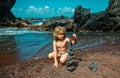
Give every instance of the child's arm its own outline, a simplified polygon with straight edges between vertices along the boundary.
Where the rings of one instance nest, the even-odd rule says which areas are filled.
[[[53,51],[55,55],[54,56],[54,66],[57,67],[58,67],[58,64],[57,53],[55,41],[53,41]]]
[[[72,44],[76,44],[77,42],[76,38],[77,40],[77,36],[78,35],[74,34],[72,36]]]

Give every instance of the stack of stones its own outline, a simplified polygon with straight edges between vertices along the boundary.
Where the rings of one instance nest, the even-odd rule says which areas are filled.
[[[68,51],[67,49],[68,54],[66,64],[67,70],[72,72],[73,71],[75,70],[78,65],[78,60],[82,60],[79,58],[75,57],[73,52],[72,43],[70,41],[68,44]]]

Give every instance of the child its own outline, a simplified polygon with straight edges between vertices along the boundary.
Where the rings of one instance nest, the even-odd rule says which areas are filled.
[[[72,39],[68,38],[66,38],[66,29],[63,27],[59,26],[57,27],[56,27],[53,34],[54,38],[53,45],[53,52],[49,53],[48,58],[53,58],[54,60],[54,66],[57,67],[58,67],[58,58],[59,56],[60,63],[63,64],[64,64],[67,58],[68,53],[66,52],[67,50],[67,43],[71,41],[73,43],[71,44],[76,44],[76,41],[77,35],[75,34],[72,35],[73,38]]]

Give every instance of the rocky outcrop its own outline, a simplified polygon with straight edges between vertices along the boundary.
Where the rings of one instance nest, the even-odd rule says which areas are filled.
[[[81,9],[80,10],[78,6],[76,9],[74,15],[74,23],[77,24],[77,28],[78,30],[82,29],[96,31],[96,30],[103,31],[119,31],[120,29],[120,0],[110,0],[108,7],[106,10],[98,13],[91,13],[93,14],[88,13],[88,17],[87,14],[85,15],[84,16],[83,13],[85,14],[85,12],[89,10],[83,8]],[[77,12],[78,12],[80,13],[76,15]],[[84,20],[84,21],[82,20],[83,18]],[[84,9],[84,11],[82,10]],[[78,20],[79,18],[79,22]]]
[[[14,19],[0,22],[0,27],[22,27],[31,26],[29,22],[27,20],[19,18],[15,19]]]
[[[79,27],[80,27],[87,21],[90,16],[90,9],[82,8],[82,6],[77,6],[79,7],[75,8],[75,10],[73,18],[75,24]]]
[[[59,26],[64,26],[68,31],[71,30],[73,30],[73,25],[72,27],[73,20],[63,16],[59,16],[61,17],[54,17],[48,20],[50,21],[46,22],[45,21],[46,30],[50,30],[53,31],[55,27],[61,25]]]
[[[106,11],[113,12],[118,12],[119,11],[120,13],[120,0],[110,0],[108,7],[106,10]]]
[[[7,27],[11,26],[12,27],[19,27],[28,26],[29,25],[28,21],[24,20],[20,18],[16,18],[11,11],[11,9],[14,5],[16,1],[17,0],[0,0],[0,27]]]
[[[11,11],[10,11],[14,4],[15,4],[16,0],[0,0],[0,21],[4,21],[2,22],[7,21],[14,19],[15,19],[15,17]]]

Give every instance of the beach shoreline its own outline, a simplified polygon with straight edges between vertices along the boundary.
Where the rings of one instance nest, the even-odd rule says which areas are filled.
[[[48,57],[43,57],[39,59],[35,59],[27,60],[23,62],[15,64],[10,65],[2,68],[0,68],[0,77],[5,78],[11,77],[20,78],[18,77],[26,78],[30,78],[34,77],[39,78],[45,78],[50,77],[48,78],[53,78],[54,75],[54,78],[58,77],[59,78],[87,78],[91,76],[94,78],[95,77],[102,78],[104,77],[119,78],[120,74],[120,67],[119,69],[120,64],[119,59],[120,61],[120,43],[119,39],[114,42],[110,43],[110,42],[105,43],[98,47],[85,49],[78,50],[74,50],[75,55],[76,57],[80,57],[82,60],[83,61],[79,61],[77,68],[72,72],[71,73],[66,69],[66,65],[59,65],[59,67],[58,69],[54,69],[52,60],[47,58]],[[100,66],[97,67],[97,71],[95,72],[89,69],[90,64],[91,64],[96,61],[99,62]]]

